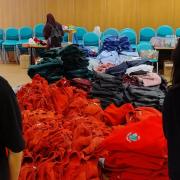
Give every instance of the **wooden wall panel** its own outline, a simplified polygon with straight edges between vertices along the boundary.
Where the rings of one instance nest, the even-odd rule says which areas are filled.
[[[174,23],[173,21],[174,25],[175,28],[180,27],[180,0],[174,0]]]
[[[155,28],[156,28],[161,25],[167,24],[173,26],[174,16],[173,17],[174,8],[173,10],[174,4],[174,0],[165,0],[167,1],[161,0],[149,0],[151,1],[145,0],[138,0],[138,10],[137,8],[138,14],[138,27],[151,26]]]
[[[106,3],[106,0],[88,0],[84,1],[80,0],[75,0],[75,16],[74,14],[75,20],[74,18],[75,25],[80,26],[84,26],[91,30],[96,26],[99,25],[102,29],[105,25],[105,21],[104,14],[106,13],[104,8]]]
[[[34,24],[46,21],[46,15],[48,12],[52,12],[60,23],[70,25],[68,24],[73,24],[79,26],[84,26],[91,30],[98,24],[102,30],[109,27],[114,27],[120,29],[127,27],[131,27],[138,30],[142,27],[147,26],[151,26],[155,28],[160,25],[164,24],[168,24],[174,27],[180,27],[180,0],[114,0],[0,0],[0,27],[7,28],[5,27],[14,26],[19,27],[25,25],[35,26]]]
[[[56,11],[55,15],[57,19],[60,23],[69,25],[74,24],[74,0],[57,0],[57,13]],[[51,1],[53,0],[48,0]]]
[[[48,10],[48,8],[49,0],[0,0],[0,5],[1,3],[0,10],[0,27],[5,28],[10,27],[8,26],[20,27],[25,25],[34,26],[34,24],[44,22],[46,18],[46,14]]]
[[[137,18],[137,0],[107,0],[106,14],[104,14],[107,18],[106,29],[107,27],[111,27],[113,26],[119,29],[123,29],[125,27],[134,27],[136,26]]]

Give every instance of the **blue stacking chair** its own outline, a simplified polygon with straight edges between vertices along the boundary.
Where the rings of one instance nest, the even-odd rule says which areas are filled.
[[[0,29],[0,49],[1,59],[3,59],[2,52],[2,44],[4,41],[4,30],[2,29]]]
[[[67,43],[68,41],[68,34],[69,33],[65,32],[63,38],[63,43]]]
[[[83,43],[83,39],[84,35],[88,32],[86,28],[82,27],[76,27],[76,34],[75,32],[74,37],[75,35],[78,42],[78,44],[82,45]]]
[[[137,45],[137,50],[140,55],[141,51],[154,50],[153,46],[149,43],[145,42],[143,42]],[[149,61],[153,64],[156,63],[156,71],[158,74],[158,59],[152,59]]]
[[[15,55],[16,62],[18,62],[17,60],[16,49],[16,45],[19,40],[18,29],[14,28],[15,27],[11,27],[7,29],[6,28],[5,35],[5,40],[2,44],[3,58],[3,59],[6,63],[8,59],[7,53],[5,52],[12,51],[14,52],[14,57]]]
[[[148,43],[144,42],[143,42],[137,45],[137,50],[140,54],[141,51],[148,50],[153,50],[154,49],[152,45]]]
[[[145,42],[150,43],[151,38],[154,37],[155,37],[156,34],[154,29],[150,27],[145,27],[141,29],[139,35],[139,43],[141,43]]]
[[[86,46],[94,46],[99,47],[99,37],[93,32],[89,32],[85,34],[83,40],[83,45]]]
[[[169,35],[173,35],[174,33],[174,31],[172,27],[167,25],[163,25],[159,27],[158,28],[156,32],[156,35],[159,37],[165,37]]]
[[[44,40],[45,39],[43,33],[44,28],[44,24],[37,24],[36,26],[35,24],[34,31],[34,36],[41,40]]]
[[[16,46],[17,48],[17,54],[19,58],[19,55],[23,53],[27,53],[28,52],[27,49],[22,47],[22,44],[28,43],[29,39],[33,37],[33,30],[32,28],[28,26],[25,26],[19,29],[19,41],[18,41]]]
[[[130,42],[132,48],[136,50],[137,46],[137,35],[135,31],[136,30],[134,30],[130,28],[127,28],[120,31],[120,36],[127,36]]]
[[[100,43],[100,39],[99,39],[98,35],[93,32],[89,32],[85,34],[83,40],[83,44],[84,46],[88,46],[88,47],[97,51],[98,51]]]
[[[180,38],[180,28],[177,28],[176,31],[176,36]]]
[[[107,29],[102,33],[102,37],[105,36],[109,36],[110,35],[115,36],[119,36],[119,33],[117,29],[113,28],[109,28]]]
[[[19,39],[20,39],[18,43],[24,44],[22,43],[28,43],[29,39],[33,37],[33,29],[32,28],[28,26],[25,26],[19,29]]]
[[[4,30],[2,29],[0,29],[0,47],[2,47],[2,44],[4,40]]]

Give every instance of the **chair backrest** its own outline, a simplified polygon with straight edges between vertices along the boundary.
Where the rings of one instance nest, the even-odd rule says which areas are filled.
[[[159,27],[158,28],[156,32],[157,36],[160,37],[166,37],[168,35],[173,35],[174,33],[174,31],[172,27],[167,25],[163,25]]]
[[[75,33],[78,40],[83,40],[84,35],[88,32],[86,28],[82,27],[76,27],[76,33]]]
[[[19,33],[20,40],[28,39],[33,37],[33,29],[32,28],[28,26],[23,26],[25,27],[20,28]]]
[[[68,33],[66,33],[68,32],[64,33],[63,40],[64,42],[68,42]]]
[[[39,24],[35,25],[34,29],[34,33],[35,37],[40,38],[44,37],[43,32],[44,28],[44,24]]]
[[[99,47],[99,39],[98,35],[93,32],[89,32],[84,35],[83,42],[84,46],[94,46]]]
[[[11,27],[7,29],[6,30],[5,35],[5,39],[8,40],[17,40],[18,41],[19,40],[18,29],[14,28],[15,27]]]
[[[152,37],[155,37],[156,33],[155,35],[155,30],[153,28],[149,27],[145,27],[140,30],[139,39],[140,43],[142,41],[150,41]]]
[[[2,29],[0,29],[0,40],[4,40],[4,30]]]
[[[176,36],[179,37],[180,37],[180,28],[177,28],[176,31]]]
[[[119,33],[117,29],[113,28],[109,28],[107,29],[102,33],[102,37],[105,36],[110,35],[115,36],[119,36]]]
[[[134,30],[130,28],[127,28],[120,31],[120,36],[127,36],[130,42],[130,44],[137,44],[137,36],[135,30]]]
[[[153,50],[153,46],[149,43],[143,42],[145,43],[141,43],[137,45],[137,50],[139,54],[141,51],[149,50]]]

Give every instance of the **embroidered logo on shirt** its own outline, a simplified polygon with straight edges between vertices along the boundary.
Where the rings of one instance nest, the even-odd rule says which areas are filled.
[[[126,138],[128,142],[133,143],[131,142],[136,142],[140,140],[140,136],[136,133],[129,132],[131,133],[128,133]]]

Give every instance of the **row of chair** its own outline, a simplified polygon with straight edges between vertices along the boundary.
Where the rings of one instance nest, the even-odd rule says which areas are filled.
[[[0,45],[2,60],[6,61],[7,57],[7,51],[14,51],[15,55],[16,61],[18,61],[17,55],[16,51],[17,52],[16,48],[19,47],[19,48],[22,47],[22,44],[27,43],[28,43],[29,38],[36,37],[42,40],[44,39],[43,34],[44,24],[37,24],[34,28],[34,29],[28,26],[25,26],[19,29],[12,27],[8,28],[4,31],[3,29],[0,29]]]
[[[21,51],[26,50],[22,48],[22,44],[27,43],[29,39],[33,37],[34,36],[42,40],[44,39],[43,34],[44,24],[38,24],[32,29],[31,27],[25,26],[19,29],[13,28],[9,28],[4,31],[3,29],[0,29],[0,44],[2,55],[2,59],[6,60],[7,58],[7,51],[14,51],[15,53],[16,60],[18,61],[18,56],[20,52]],[[136,49],[137,47],[138,42],[137,35],[136,31],[130,28],[128,28],[118,31],[117,29],[113,28],[109,28],[104,31],[101,35],[100,37],[96,34],[92,32],[88,32],[86,28],[82,27],[76,27],[76,31],[75,35],[78,44],[82,44],[86,46],[92,46],[99,47],[101,41],[102,42],[103,42],[105,38],[112,35],[115,36],[126,36],[128,37],[131,44],[132,48]],[[164,26],[161,26],[156,30],[150,27],[146,27],[141,29],[139,33],[139,42],[142,43],[144,42],[149,43],[150,39],[155,36],[164,37],[168,35],[174,35],[174,34],[178,37],[180,37],[180,28],[177,28],[175,32],[174,32],[173,28],[167,25],[162,25]],[[66,42],[68,41],[68,35],[66,32],[63,38],[63,41]]]
[[[156,30],[150,27],[145,27],[140,30],[139,35],[139,40],[138,40],[136,31],[130,28],[128,28],[118,31],[117,29],[113,28],[109,28],[104,31],[101,36],[100,39],[102,41],[107,37],[112,35],[115,36],[127,36],[132,46],[132,48],[136,48],[136,45],[139,43],[145,42],[149,43],[152,37],[158,36],[159,37],[163,37],[175,35],[178,37],[180,37],[180,28],[177,28],[174,33],[174,31],[173,28],[167,25],[162,25],[164,26],[161,26]],[[77,36],[78,42],[79,44],[83,44],[83,39],[85,34],[87,34],[87,32],[86,28],[80,27],[78,28],[77,29]],[[97,39],[94,34],[94,39]],[[92,35],[91,36],[92,38]]]
[[[15,28],[8,28],[4,33],[3,29],[0,29],[0,45],[4,45],[6,50],[6,46],[10,46],[10,45],[27,43],[29,38],[33,37],[34,36],[39,38],[40,39],[44,39],[43,34],[43,32],[44,24],[39,24],[34,27],[34,32],[31,27],[26,26],[19,29],[19,30]],[[173,28],[167,25],[163,25],[158,28],[156,32],[152,27],[146,27],[141,29],[139,33],[139,42],[149,42],[151,38],[155,36],[164,37],[168,35],[172,35],[175,33],[174,32]],[[100,38],[103,41],[106,37],[110,35],[117,36],[121,35],[122,36],[128,36],[129,40],[132,45],[136,45],[138,41],[137,40],[137,36],[136,31],[130,28],[128,28],[118,31],[117,29],[113,28],[107,28],[102,34]],[[82,27],[77,27],[76,30],[77,31],[75,35],[79,44],[83,44],[83,39],[85,34],[88,32],[86,28]],[[180,28],[177,28],[175,34],[176,36],[180,37]],[[66,42],[68,41],[68,35],[66,32],[63,39],[65,43]]]

